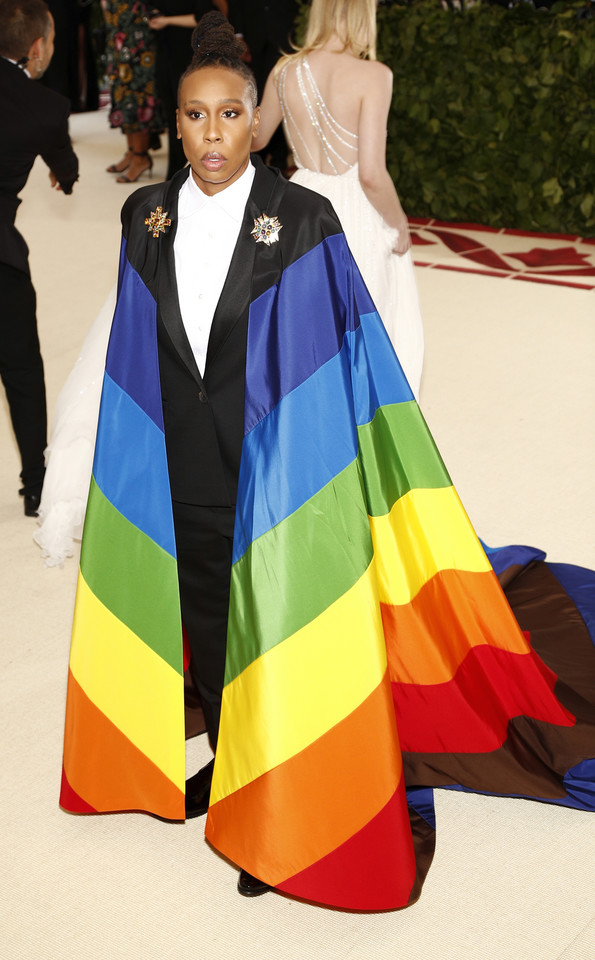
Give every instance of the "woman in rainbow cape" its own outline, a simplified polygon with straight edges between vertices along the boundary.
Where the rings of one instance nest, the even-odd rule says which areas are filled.
[[[214,847],[262,883],[299,898],[355,910],[393,910],[416,901],[431,862],[435,835],[432,789],[442,787],[518,796],[590,810],[595,809],[595,650],[589,630],[593,625],[593,574],[574,568],[546,565],[538,552],[516,547],[486,553],[466,516],[328,201],[258,164],[222,299],[245,317],[245,379],[222,708],[205,834]],[[108,349],[92,479],[83,538],[69,671],[61,805],[74,812],[140,810],[176,821],[185,817],[183,644],[177,557],[166,443],[171,422],[163,417],[159,343],[172,303],[172,246],[177,226],[178,197],[187,169],[170,181],[136,191],[124,206],[118,297]],[[239,67],[230,56],[190,72],[194,97],[208,73],[237,86]],[[222,350],[219,302],[213,324]]]

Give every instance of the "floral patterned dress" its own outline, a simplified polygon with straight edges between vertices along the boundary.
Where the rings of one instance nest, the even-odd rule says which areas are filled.
[[[111,89],[110,125],[128,134],[145,131],[158,132],[163,131],[163,120],[158,100],[155,95],[155,62],[154,35],[145,20],[155,5],[136,0],[132,3],[107,0],[105,14],[107,29],[106,47],[107,71]]]

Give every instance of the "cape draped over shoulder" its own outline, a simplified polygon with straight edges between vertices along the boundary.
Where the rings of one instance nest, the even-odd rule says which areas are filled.
[[[431,787],[448,786],[520,796],[594,809],[595,735],[592,681],[595,651],[587,630],[587,601],[577,599],[561,657],[551,641],[551,608],[546,614],[544,660],[516,621],[495,574],[525,569],[518,598],[527,628],[541,635],[533,601],[535,570],[543,593],[544,563],[523,548],[485,553],[463,509],[329,204],[280,179],[273,183],[265,213],[282,223],[278,243],[255,244],[247,346],[244,436],[236,513],[225,685],[206,836],[218,850],[254,875],[287,893],[320,903],[360,910],[399,908],[417,899],[432,858],[435,828]],[[118,299],[108,351],[90,496],[83,540],[70,663],[61,804],[74,812],[142,809],[169,819],[184,818],[183,654],[173,525],[161,407],[156,331],[160,238],[145,233],[144,220],[159,204],[175,222],[172,198],[153,187],[135,193],[125,208]],[[547,571],[546,596],[568,616],[568,596],[586,594],[594,580]],[[302,216],[306,203],[317,216]]]

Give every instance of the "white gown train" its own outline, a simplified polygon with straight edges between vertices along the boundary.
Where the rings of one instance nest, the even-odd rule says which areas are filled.
[[[43,558],[47,566],[62,566],[66,558],[73,555],[74,541],[81,539],[92,467],[99,406],[107,346],[116,299],[116,287],[114,286],[87,334],[76,362],[59,395],[52,420],[50,440],[45,452],[46,470],[38,518],[39,528],[34,534],[34,539],[41,548]]]

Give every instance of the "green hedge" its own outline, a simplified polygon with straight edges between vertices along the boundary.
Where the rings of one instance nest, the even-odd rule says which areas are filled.
[[[415,0],[380,7],[378,55],[394,72],[394,95],[388,128],[387,163],[407,214],[550,232],[563,232],[595,236],[595,19],[583,16],[587,1],[557,3],[550,11],[523,2],[511,9],[479,3],[462,10],[445,9],[438,0]]]
[[[593,104],[595,63],[595,19],[576,19],[586,3],[557,4],[550,12],[522,3],[510,10],[479,3],[464,12],[444,10],[437,0],[419,0],[406,6],[394,5],[382,11],[379,20],[379,56],[394,70],[394,98],[389,124],[388,165],[409,215],[430,215],[447,220],[465,220],[493,225],[593,235],[595,231],[595,113]]]

